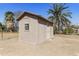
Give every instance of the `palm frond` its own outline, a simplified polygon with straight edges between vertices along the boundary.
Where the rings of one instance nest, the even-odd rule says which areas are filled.
[[[55,12],[51,9],[49,9],[48,11],[48,15],[49,14],[53,13],[52,14]]]
[[[54,19],[55,21],[55,17],[53,16],[49,16],[48,20],[49,19],[52,23]]]

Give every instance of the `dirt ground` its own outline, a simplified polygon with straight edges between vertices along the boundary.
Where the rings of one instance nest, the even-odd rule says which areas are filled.
[[[25,43],[22,42],[18,40],[18,33],[4,33],[3,37],[4,37],[2,41],[1,36],[0,37],[0,55],[3,56],[28,56],[26,55],[33,56],[79,56],[79,35],[55,35],[53,39],[51,40],[49,40],[45,42],[38,45],[32,45]]]

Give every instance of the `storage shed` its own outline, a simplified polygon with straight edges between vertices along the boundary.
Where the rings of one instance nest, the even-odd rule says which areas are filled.
[[[41,43],[45,41],[53,38],[53,23],[49,21],[43,17],[39,15],[32,13],[28,12],[24,12],[20,14],[17,19],[19,22],[19,40],[21,40],[25,42],[33,44],[37,44]]]

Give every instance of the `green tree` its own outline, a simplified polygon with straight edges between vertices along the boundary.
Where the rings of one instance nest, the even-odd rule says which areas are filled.
[[[3,32],[4,28],[1,22],[0,23],[1,35],[3,41]]]
[[[64,6],[67,4],[58,3],[54,3],[56,4],[52,4],[52,8],[50,8],[48,12],[50,15],[48,19],[52,21],[53,22],[54,32],[54,33],[58,32],[59,33],[63,31],[63,27],[69,27],[69,26],[71,22],[70,23],[69,18],[71,18],[71,14],[73,14],[67,9],[70,7]]]
[[[14,13],[10,11],[9,11],[5,13],[5,20],[7,31],[12,32],[15,30],[14,25],[14,19],[15,21],[14,17]]]

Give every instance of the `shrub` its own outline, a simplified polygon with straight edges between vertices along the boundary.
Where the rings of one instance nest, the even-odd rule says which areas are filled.
[[[63,33],[66,34],[71,34],[75,31],[71,28],[67,28],[63,30]]]

